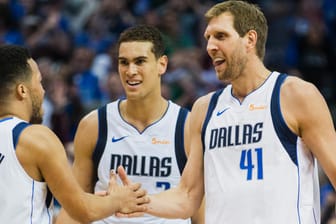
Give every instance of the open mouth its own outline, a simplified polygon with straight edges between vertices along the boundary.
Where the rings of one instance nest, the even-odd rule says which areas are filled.
[[[214,60],[213,61],[213,66],[216,67],[226,62],[225,61],[224,59],[216,59]]]
[[[129,80],[125,82],[127,83],[127,84],[131,86],[136,86],[142,83],[141,81]]]

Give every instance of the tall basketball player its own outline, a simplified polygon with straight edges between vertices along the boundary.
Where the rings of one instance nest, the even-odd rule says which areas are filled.
[[[186,218],[192,215],[199,205],[205,191],[205,219],[207,224],[225,223],[230,224],[278,224],[291,223],[302,224],[320,223],[319,186],[317,171],[317,160],[335,188],[336,186],[336,135],[331,116],[325,101],[315,86],[298,78],[267,69],[263,63],[267,31],[267,23],[263,14],[257,6],[241,1],[232,0],[216,4],[205,15],[208,22],[204,35],[207,42],[207,51],[213,62],[218,78],[228,84],[227,87],[202,97],[196,101],[192,109],[190,121],[191,139],[190,155],[178,187],[151,197],[148,213],[154,215],[172,218]]]
[[[80,123],[74,140],[75,148],[74,173],[83,188],[88,192],[96,192],[107,188],[110,169],[117,169],[120,164],[124,167],[132,182],[140,182],[149,194],[157,193],[178,185],[188,154],[185,144],[189,137],[187,110],[164,98],[161,93],[161,77],[166,71],[168,60],[164,52],[164,43],[160,31],[154,27],[139,25],[125,30],[120,36],[118,46],[118,68],[122,84],[126,94],[126,99],[120,99],[110,103],[88,114]],[[138,218],[119,218],[112,216],[96,223],[160,224],[186,224],[191,223],[191,219],[165,219],[146,215]],[[58,218],[58,223],[70,223],[62,210]],[[198,219],[193,219],[193,223],[202,223],[202,208],[197,215]]]

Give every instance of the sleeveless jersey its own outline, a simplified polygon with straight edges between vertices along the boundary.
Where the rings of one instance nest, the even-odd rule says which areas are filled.
[[[53,208],[52,197],[47,188],[47,184],[44,182],[40,182],[36,181],[29,176],[21,165],[16,155],[15,150],[21,131],[30,124],[24,121],[14,117],[1,119],[0,122],[0,175],[1,179],[0,184],[0,190],[1,194],[0,199],[0,223],[6,223],[21,224],[25,223],[30,224],[52,224],[53,212]],[[28,148],[24,150],[30,150]]]
[[[121,117],[119,109],[120,100],[108,104],[98,110],[99,124],[99,138],[93,156],[93,160],[96,167],[98,180],[95,185],[95,191],[107,190],[109,180],[110,170],[116,170],[120,164],[124,167],[131,181],[141,183],[143,188],[147,190],[148,194],[154,194],[178,185],[182,171],[186,162],[186,156],[184,146],[184,133],[185,121],[188,111],[169,100],[168,108],[163,117],[147,127],[140,133],[135,127],[128,123]],[[157,224],[184,224],[191,223],[189,218],[186,220],[166,219],[155,217],[146,214],[142,217],[134,218],[117,218],[113,216],[101,221],[94,223],[105,223],[132,224],[136,223]]]
[[[319,187],[316,160],[306,147],[302,139],[295,135],[286,124],[282,115],[280,105],[280,88],[287,75],[273,72],[270,76],[260,87],[249,94],[241,103],[232,94],[232,86],[229,85],[225,88],[214,93],[210,102],[204,125],[202,129],[202,138],[204,151],[206,215],[206,224],[224,223],[229,224],[310,224],[320,223]]]

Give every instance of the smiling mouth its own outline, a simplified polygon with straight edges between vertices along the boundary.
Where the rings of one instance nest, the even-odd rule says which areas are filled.
[[[216,67],[226,62],[224,61],[226,60],[222,59],[220,60],[214,60],[213,62],[213,66]]]
[[[136,86],[142,83],[141,81],[126,81],[127,84],[131,86]]]

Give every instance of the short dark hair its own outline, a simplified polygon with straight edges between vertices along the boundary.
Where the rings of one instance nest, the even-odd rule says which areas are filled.
[[[164,55],[165,50],[164,41],[161,33],[156,27],[147,25],[136,25],[138,26],[134,26],[127,29],[121,33],[118,42],[118,50],[122,42],[130,42],[134,41],[145,42],[151,42],[153,45],[152,51],[157,59],[163,55]]]
[[[234,20],[233,23],[234,28],[242,38],[248,31],[253,30],[257,32],[258,37],[256,45],[256,54],[262,61],[265,55],[265,50],[268,28],[267,21],[263,13],[257,5],[238,0],[230,0],[220,3],[218,3],[211,8],[206,12],[205,17],[208,22],[212,19],[219,16],[223,13],[228,12],[232,14]]]
[[[31,55],[27,48],[21,46],[15,45],[0,45],[0,98],[7,96],[12,86],[19,82],[26,81],[31,79],[32,71],[30,65],[28,64],[28,60],[31,59]]]

